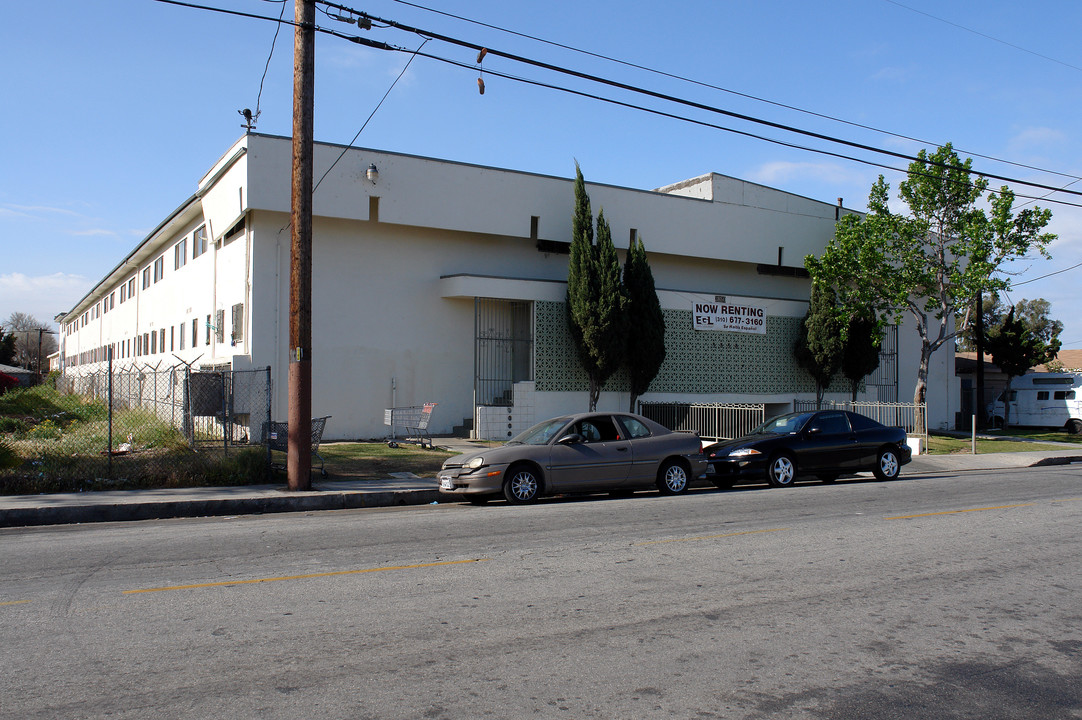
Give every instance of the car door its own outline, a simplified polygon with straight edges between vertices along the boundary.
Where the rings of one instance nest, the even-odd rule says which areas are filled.
[[[856,439],[845,413],[841,411],[824,411],[812,417],[804,429],[805,446],[802,458],[798,458],[798,466],[803,470],[845,470],[856,466],[858,458],[858,449]]]
[[[627,477],[632,463],[632,453],[630,443],[609,415],[597,415],[584,418],[572,424],[565,432],[565,437],[571,436],[574,440],[554,443],[550,453],[550,476],[552,489],[556,492],[578,491],[582,492],[603,490],[621,485]]]

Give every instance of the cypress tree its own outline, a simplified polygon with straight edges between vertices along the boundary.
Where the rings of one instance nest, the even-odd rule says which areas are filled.
[[[608,224],[601,211],[598,218],[597,243],[593,243],[592,213],[581,170],[576,162],[575,199],[568,276],[567,306],[570,332],[589,379],[589,410],[595,411],[602,386],[619,366],[623,352],[624,315],[625,301],[620,278],[620,267]]]
[[[656,292],[654,281],[643,242],[639,237],[630,242],[624,266],[623,281],[627,296],[627,326],[625,355],[630,384],[630,412],[634,412],[637,399],[646,391],[660,369],[666,356],[665,337],[665,321]]]

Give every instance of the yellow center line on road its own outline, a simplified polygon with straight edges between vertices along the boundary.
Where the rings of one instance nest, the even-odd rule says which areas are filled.
[[[761,530],[745,531],[722,534],[691,537],[685,538],[676,538],[664,540],[660,540],[648,541],[634,544],[637,546],[645,546],[659,544],[678,542],[698,541],[711,539],[715,539],[745,535],[777,532],[789,529],[787,528],[776,528]]]
[[[27,599],[27,600],[6,601],[0,602],[0,606],[8,606],[28,603],[32,601]]]
[[[979,508],[964,509],[929,513],[890,517],[885,519],[889,520],[909,519],[918,518],[965,513],[1016,508],[1033,506],[1036,503],[1027,503],[1023,504],[1018,504]]]
[[[400,570],[419,569],[480,562],[485,562],[487,558],[472,559],[412,565],[368,568],[277,577],[217,582],[142,589],[126,590],[121,594],[134,594],[230,586],[328,577]]]

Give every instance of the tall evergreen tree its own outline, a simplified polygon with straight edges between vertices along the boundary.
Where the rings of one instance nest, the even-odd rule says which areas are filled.
[[[856,402],[860,381],[878,368],[880,361],[881,330],[875,316],[868,312],[854,314],[849,320],[840,368],[842,373],[851,383],[851,399]]]
[[[846,328],[838,314],[834,292],[829,286],[821,287],[813,285],[808,311],[801,324],[800,333],[794,348],[794,355],[798,365],[807,371],[816,382],[816,407],[821,407],[826,390],[841,364],[844,347],[843,335]]]
[[[624,265],[623,281],[627,296],[627,326],[625,355],[630,384],[630,403],[629,412],[634,412],[637,399],[646,391],[666,358],[665,335],[665,321],[656,292],[654,281],[643,242],[639,237],[630,242]]]
[[[580,168],[576,162],[575,205],[569,263],[567,302],[570,331],[589,379],[589,410],[595,411],[601,388],[621,363],[623,352],[625,298],[620,280],[620,267],[608,224],[601,211],[598,218],[597,243],[592,243],[593,231],[589,200]]]
[[[0,365],[14,365],[15,362],[16,350],[15,344],[16,342],[14,334],[10,333],[5,333],[0,327]]]

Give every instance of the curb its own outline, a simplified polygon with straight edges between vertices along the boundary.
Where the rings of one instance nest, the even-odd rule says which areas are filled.
[[[316,492],[275,497],[100,504],[63,507],[13,508],[0,510],[0,528],[33,526],[180,518],[350,509],[428,504],[438,501],[439,491],[418,489],[369,492]]]

